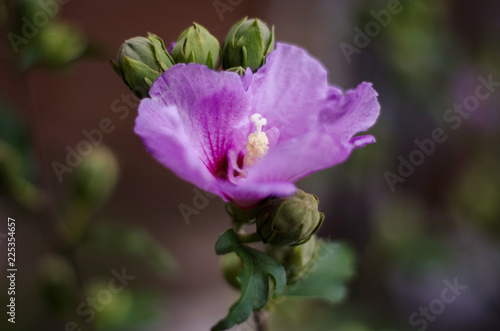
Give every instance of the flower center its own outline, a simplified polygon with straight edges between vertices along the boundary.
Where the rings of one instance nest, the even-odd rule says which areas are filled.
[[[267,124],[267,120],[259,114],[253,114],[250,118],[251,122],[255,123],[256,131],[250,134],[247,139],[246,150],[247,152],[244,158],[243,162],[245,166],[249,166],[253,165],[258,161],[264,157],[267,153],[269,149],[269,141],[266,133],[262,132],[262,127]]]

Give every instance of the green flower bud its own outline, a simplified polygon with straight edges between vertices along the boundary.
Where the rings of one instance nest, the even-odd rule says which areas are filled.
[[[304,243],[309,240],[311,236],[317,232],[321,225],[324,219],[324,214],[318,211],[318,205],[319,201],[317,197],[311,194],[306,193],[299,189],[296,194],[287,198],[280,198],[270,199],[262,204],[257,215],[257,231],[263,242],[278,246],[299,245]]]
[[[243,263],[240,257],[236,253],[232,252],[231,253],[224,255],[221,260],[221,266],[223,273],[224,277],[228,283],[236,289],[240,289],[242,287],[237,279],[238,275],[243,268]]]
[[[267,56],[275,48],[275,42],[274,25],[270,31],[265,23],[258,19],[249,19],[245,18],[233,26],[227,35],[223,48],[223,67],[225,70],[236,67],[241,67],[245,68],[250,67],[254,72],[264,64]]]
[[[101,301],[99,307],[103,307],[100,312],[96,314],[93,323],[95,323],[95,329],[100,330],[119,330],[125,328],[122,326],[130,324],[130,317],[136,312],[134,309],[134,305],[136,297],[130,288],[123,287],[120,291],[114,291],[115,287],[111,285],[109,280],[101,279],[95,279],[85,287],[86,296],[90,298],[98,298],[98,304],[100,295],[105,291],[109,294],[110,301]],[[118,287],[120,283],[116,281],[116,286]]]
[[[135,37],[128,40],[123,43],[119,51],[116,64],[111,60],[111,64],[116,73],[121,76],[125,83],[134,93],[138,98],[144,98],[149,96],[149,90],[154,81],[165,71],[169,68],[174,65],[174,61],[166,49],[163,41],[157,36],[149,33],[147,38],[143,37]]]
[[[287,284],[293,284],[305,276],[317,262],[319,252],[320,244],[315,234],[311,239],[302,245],[285,247],[281,246],[270,246],[268,253],[272,257],[281,264],[282,264],[285,269],[287,276]]]
[[[70,306],[76,304],[78,296],[77,289],[77,280],[73,268],[67,260],[61,257],[54,255],[50,255],[41,259],[38,267],[41,295],[44,305],[53,312],[59,314],[64,314]]]
[[[209,68],[213,69],[218,65],[220,54],[220,46],[218,40],[210,34],[208,30],[194,22],[192,26],[181,33],[173,49],[172,54],[176,63],[195,63],[207,65]]]

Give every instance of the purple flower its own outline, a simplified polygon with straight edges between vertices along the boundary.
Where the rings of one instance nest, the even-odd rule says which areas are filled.
[[[135,130],[149,151],[159,162],[176,173],[179,177],[242,207],[249,207],[270,196],[290,196],[297,190],[294,182],[312,173],[333,166],[346,160],[352,150],[376,141],[369,135],[353,137],[359,132],[366,131],[375,123],[380,111],[376,93],[369,83],[362,83],[355,89],[344,93],[337,87],[328,85],[327,71],[320,63],[298,47],[278,42],[276,49],[267,57],[266,64],[254,74],[249,69],[243,77],[231,72],[218,72],[197,64],[177,64],[161,75],[150,89],[151,98],[141,100]]]
[[[171,43],[170,41],[170,44],[167,50],[167,51],[171,56],[172,54],[173,48],[175,47],[176,41],[172,41]]]

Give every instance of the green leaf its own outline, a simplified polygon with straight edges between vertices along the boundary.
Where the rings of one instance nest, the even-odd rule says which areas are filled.
[[[164,71],[165,71],[171,67],[175,64],[171,56],[168,52],[166,48],[162,39],[155,35],[151,33],[148,33],[148,39],[153,43],[155,52],[155,56],[156,60]]]
[[[346,244],[326,241],[322,241],[318,256],[317,263],[306,276],[295,284],[288,287],[285,295],[290,296],[313,297],[318,297],[323,298],[335,303],[339,302],[344,299],[347,293],[347,288],[346,283],[355,275],[355,259],[353,251]]]
[[[286,274],[284,268],[273,259],[264,253],[247,246],[241,244],[233,230],[231,229],[222,234],[216,244],[216,251],[218,255],[223,255],[234,251],[243,261],[243,268],[236,279],[241,285],[241,296],[229,309],[228,315],[217,323],[212,329],[213,331],[220,330],[226,330],[237,324],[244,322],[250,316],[252,312],[263,308],[268,303],[270,292],[269,275],[274,280],[274,291],[273,298],[276,298],[283,293],[286,283]]]
[[[124,77],[128,85],[132,88],[136,87],[140,87],[148,91],[149,91],[150,86],[144,84],[144,79],[146,78],[153,82],[160,76],[160,73],[155,71],[142,62],[137,61],[125,56],[123,60],[123,67]]]

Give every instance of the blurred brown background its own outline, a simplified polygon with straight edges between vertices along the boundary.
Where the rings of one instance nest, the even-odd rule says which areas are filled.
[[[106,220],[144,228],[171,253],[177,264],[175,272],[167,278],[156,275],[139,259],[129,259],[112,253],[106,261],[89,250],[77,251],[83,280],[99,275],[107,280],[110,270],[124,268],[136,277],[133,286],[145,286],[157,295],[159,317],[137,330],[206,330],[225,314],[237,295],[223,281],[213,247],[218,235],[231,225],[222,201],[216,198],[187,224],[179,211],[179,204],[193,205],[193,186],[181,180],[150,157],[133,131],[136,109],[127,105],[128,115],[122,119],[114,106],[125,106],[122,97],[131,94],[107,63],[125,39],[151,31],[167,42],[176,40],[179,33],[194,21],[203,25],[222,42],[229,28],[244,16],[257,17],[276,27],[277,40],[293,43],[305,48],[329,69],[331,83],[351,89],[362,81],[371,81],[380,95],[382,115],[373,132],[379,142],[356,152],[346,163],[303,180],[299,186],[318,195],[327,218],[320,234],[326,237],[343,239],[352,244],[358,255],[358,274],[351,286],[351,297],[345,305],[317,308],[338,321],[336,330],[419,330],[408,324],[409,315],[438,297],[445,281],[457,278],[469,288],[428,326],[429,330],[494,330],[498,327],[500,263],[499,190],[499,91],[481,104],[478,110],[456,130],[450,130],[442,116],[447,109],[474,92],[479,75],[500,80],[498,68],[500,16],[498,1],[401,1],[404,9],[348,63],[339,45],[344,42],[354,45],[354,26],[364,27],[373,18],[369,11],[385,9],[389,1],[359,1],[291,0],[224,2],[233,8],[219,16],[212,1],[85,1],[73,0],[61,6],[61,18],[83,30],[95,51],[70,67],[54,71],[41,67],[20,75],[17,57],[13,56],[6,39],[2,45],[0,87],[2,100],[15,110],[21,120],[39,128],[32,136],[42,145],[46,164],[65,161],[67,145],[73,148],[84,138],[82,131],[97,128],[102,118],[110,118],[116,128],[102,139],[117,155],[120,170],[118,184],[107,205],[91,218],[91,222]],[[38,297],[38,260],[50,250],[36,223],[2,195],[0,218],[15,217],[17,221],[18,305],[18,328],[28,330],[63,330],[64,324],[48,315]],[[415,148],[414,139],[428,138],[436,127],[445,127],[449,138],[392,193],[383,174],[387,171],[397,173],[398,155],[408,156]],[[52,172],[50,176],[56,201],[64,201],[70,175],[66,173],[61,184]],[[4,27],[6,35],[11,26],[7,23]]]

